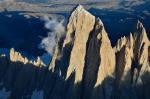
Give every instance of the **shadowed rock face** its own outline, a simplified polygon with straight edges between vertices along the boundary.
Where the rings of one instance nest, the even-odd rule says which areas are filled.
[[[5,88],[12,93],[8,96],[12,99],[21,99],[21,97],[24,99],[31,99],[37,91],[44,94],[40,95],[45,99],[149,99],[150,95],[149,93],[150,75],[150,66],[149,62],[150,58],[150,43],[147,36],[146,31],[142,24],[143,23],[138,22],[137,27],[135,33],[131,33],[128,37],[124,37],[118,40],[117,44],[113,49],[109,38],[102,22],[99,18],[97,18],[88,12],[80,5],[73,10],[68,22],[66,36],[60,39],[55,49],[53,57],[51,62],[49,66],[45,67],[43,63],[38,57],[36,61],[31,61],[24,57],[13,49],[10,50],[10,57],[9,59],[3,55],[1,55],[0,60],[0,82],[2,82],[2,86],[0,83],[0,89]]]

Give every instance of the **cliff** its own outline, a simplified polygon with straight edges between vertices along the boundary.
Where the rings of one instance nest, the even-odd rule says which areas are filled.
[[[103,22],[84,9],[83,6],[79,5],[73,11],[68,21],[66,35],[65,37],[61,38],[55,48],[54,55],[52,56],[52,60],[49,66],[44,66],[43,62],[38,57],[36,61],[30,61],[19,53],[12,49],[10,51],[10,59],[3,55],[0,58],[0,82],[3,82],[2,87],[4,87],[12,93],[8,96],[12,99],[20,99],[21,97],[29,99],[31,99],[34,92],[38,91],[43,93],[43,99],[107,99],[148,99],[150,96],[149,92],[150,76],[150,42],[147,36],[148,35],[142,23],[138,21],[135,33],[130,33],[129,36],[123,37],[118,40],[116,46],[112,47],[111,42],[107,33],[104,26]]]

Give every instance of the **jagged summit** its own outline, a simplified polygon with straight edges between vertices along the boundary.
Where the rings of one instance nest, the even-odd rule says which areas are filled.
[[[14,48],[11,48],[10,51],[9,57],[11,58],[9,58],[11,62],[20,62],[24,64],[32,64],[38,67],[45,66],[45,65],[40,58],[41,57],[37,57],[37,59],[33,61],[32,61],[21,55],[22,54],[16,51],[15,50]]]
[[[86,15],[91,15],[91,13],[90,13],[86,10],[85,10],[83,6],[79,4],[80,5],[77,5],[75,9],[73,9],[71,16],[76,16],[76,14],[81,13],[88,14]]]
[[[145,29],[142,23],[138,20],[137,24],[137,28],[141,33],[143,29],[144,31]]]
[[[83,89],[78,86],[77,87],[71,87],[69,95],[71,99],[74,99],[74,97],[79,98],[79,96],[82,89],[83,93],[82,97],[84,98],[82,99],[93,99],[104,98],[103,92],[104,90],[100,88],[97,88],[97,87],[103,84],[105,79],[108,77],[116,79],[105,82],[105,86],[104,88],[108,98],[106,99],[110,99],[111,95],[107,93],[108,89],[112,89],[114,87],[109,84],[111,84],[115,83],[116,87],[117,88],[121,88],[121,86],[128,85],[128,86],[132,83],[137,81],[134,80],[141,77],[137,76],[138,75],[143,75],[143,73],[139,73],[143,71],[143,70],[136,67],[134,64],[139,65],[143,68],[147,68],[145,64],[148,64],[148,60],[147,62],[148,56],[148,52],[147,47],[150,46],[145,43],[149,43],[145,29],[140,21],[137,25],[137,29],[136,33],[131,34],[127,37],[125,37],[125,36],[118,40],[116,47],[113,49],[107,33],[101,20],[101,19],[97,18],[84,9],[82,5],[78,5],[73,11],[71,15],[67,26],[67,30],[66,37],[63,43],[62,52],[61,50],[62,53],[57,53],[57,55],[62,57],[63,58],[58,61],[63,60],[62,61],[63,64],[66,68],[64,75],[62,70],[62,74],[66,81],[70,79],[74,73],[74,80],[70,82],[72,82],[75,84],[82,83],[83,85],[82,84]],[[53,67],[54,71],[57,71],[56,67],[58,68],[59,66],[57,62],[58,57],[54,55],[55,57],[53,61],[54,62]],[[65,51],[65,54],[67,50],[67,57],[64,53]],[[132,75],[127,74],[130,72]],[[105,87],[109,85],[109,88]],[[93,87],[98,89],[94,89],[93,91]],[[141,47],[142,44],[143,47]]]
[[[74,71],[74,68],[76,68],[77,71],[76,75],[80,74],[81,72],[81,75],[82,75],[83,71],[84,64],[84,60],[86,48],[86,44],[88,40],[90,34],[94,27],[95,21],[95,17],[84,9],[80,4],[72,13],[67,26],[67,31],[66,38],[63,45],[64,49],[65,47],[68,43],[72,43],[73,44],[72,51],[70,57],[70,65],[68,69],[67,75],[67,79],[70,76],[72,71]],[[76,76],[79,81],[81,81],[82,77],[83,76],[78,76]],[[76,67],[80,66],[81,67],[77,68]],[[78,59],[75,58],[78,57]]]
[[[101,19],[97,18],[84,9],[80,4],[73,11],[69,19],[67,26],[66,34],[64,39],[56,46],[52,60],[48,68],[43,67],[41,61],[39,57],[33,63],[32,61],[30,65],[26,64],[31,61],[26,59],[18,52],[11,48],[10,55],[10,60],[13,62],[9,62],[5,58],[5,56],[0,56],[0,72],[0,76],[4,85],[12,91],[11,99],[19,99],[26,96],[30,97],[33,92],[38,89],[43,91],[45,99],[136,99],[141,99],[141,97],[149,97],[145,99],[149,99],[150,95],[149,92],[150,86],[150,43],[145,29],[141,22],[138,22],[137,29],[134,33],[130,33],[128,36],[124,36],[118,40],[116,45],[113,49],[109,38],[107,32]],[[21,64],[18,67],[17,64],[18,60]]]
[[[138,21],[136,29],[137,31],[137,35],[138,35],[144,39],[148,39],[146,31],[143,25],[140,21]]]
[[[62,63],[66,62],[64,63],[66,64],[60,64],[65,66],[66,68],[64,75],[62,70],[62,74],[66,81],[70,79],[74,73],[74,81],[71,81],[75,84],[79,83],[79,82],[83,83],[83,85],[84,89],[73,88],[71,92],[70,91],[70,96],[71,98],[75,97],[78,98],[81,90],[83,91],[83,99],[92,98],[96,99],[99,97],[103,98],[104,97],[102,93],[103,89],[99,88],[94,90],[91,89],[99,86],[102,85],[103,81],[109,76],[110,77],[116,78],[116,83],[115,83],[119,89],[122,85],[127,85],[123,83],[125,82],[129,85],[131,81],[135,82],[135,80],[139,77],[137,72],[140,72],[140,69],[135,68],[134,70],[131,69],[135,66],[132,64],[143,64],[141,68],[145,68],[145,64],[147,64],[147,59],[148,59],[147,55],[148,51],[146,50],[148,45],[145,45],[145,47],[140,47],[142,46],[144,41],[145,43],[149,43],[145,29],[140,21],[137,25],[137,30],[135,34],[130,33],[129,37],[125,37],[125,36],[118,40],[116,47],[113,49],[107,33],[105,30],[103,23],[101,19],[97,18],[84,9],[82,5],[78,5],[73,11],[71,15],[67,26],[67,30],[66,37],[63,43],[62,52],[61,50],[62,53],[57,53],[57,54],[58,56],[62,56]],[[57,56],[54,55],[55,57],[53,61],[53,67],[54,71],[58,71],[55,68],[59,66],[57,62]],[[115,81],[109,81],[104,83],[109,86],[110,83],[114,83]],[[132,73],[132,75],[128,75],[128,71]],[[135,63],[135,61],[139,61],[141,63]],[[66,52],[67,50],[67,56],[63,53]],[[107,98],[108,97],[112,97],[108,94]],[[107,87],[105,90],[107,93]],[[139,50],[144,50],[142,52]],[[112,87],[111,85],[110,90]]]
[[[13,62],[17,62],[17,61],[21,62],[25,64],[28,62],[27,58],[24,57],[19,53],[14,50],[14,48],[11,48],[10,51],[10,60]]]
[[[57,55],[60,54],[58,53],[55,54],[53,59],[52,60],[53,64],[49,65],[53,67],[54,71],[58,71],[57,70],[56,68],[60,68],[59,66],[65,65],[61,67],[66,67],[65,73],[63,68],[61,72],[67,82],[67,80],[71,79],[72,75],[75,74],[74,81],[70,81],[75,84],[80,83],[84,83],[85,90],[84,88],[85,95],[82,95],[85,99],[92,96],[96,99],[97,99],[97,95],[95,94],[102,94],[98,91],[102,89],[100,89],[90,92],[92,87],[96,87],[102,84],[103,80],[108,76],[111,76],[112,74],[115,70],[115,54],[111,46],[111,44],[106,31],[102,22],[98,17],[96,20],[95,16],[94,16],[87,11],[80,5],[76,7],[76,8],[72,13],[69,20],[67,27],[66,37],[63,43],[62,51],[61,55]],[[79,88],[73,88],[70,92],[70,96],[71,98],[75,97],[78,98],[81,90],[83,90]],[[55,58],[58,56],[62,56],[62,59],[59,60],[60,62],[61,60],[60,65],[58,64],[58,58]],[[58,50],[57,48],[55,52],[59,51]],[[107,56],[111,55],[111,57]]]
[[[104,26],[102,21],[98,16],[97,21],[99,24],[99,25]]]
[[[79,12],[82,10],[85,10],[83,6],[79,4],[80,5],[77,5],[75,9],[74,10],[74,11]]]

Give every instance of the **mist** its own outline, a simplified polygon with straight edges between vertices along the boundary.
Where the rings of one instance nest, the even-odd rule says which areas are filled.
[[[4,0],[4,2],[8,3],[13,2],[15,1],[13,0]]]
[[[48,35],[48,36],[44,38],[43,37],[41,42],[39,46],[39,47],[45,50],[45,51],[51,55],[53,55],[55,47],[60,38],[65,35],[65,32],[64,19],[60,20],[60,22],[57,18],[53,18],[51,20],[50,18],[46,16],[44,17],[45,25],[44,24],[45,28],[49,30]]]

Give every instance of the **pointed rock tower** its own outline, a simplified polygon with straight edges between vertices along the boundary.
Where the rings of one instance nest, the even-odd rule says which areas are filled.
[[[115,47],[112,48],[108,35],[101,20],[97,18],[84,9],[81,5],[78,5],[73,11],[68,21],[65,37],[60,38],[56,46],[52,60],[49,67],[45,67],[45,66],[39,56],[35,61],[31,61],[24,57],[18,52],[13,49],[10,50],[10,58],[8,58],[4,55],[0,55],[0,87],[5,88],[9,91],[11,91],[11,96],[8,98],[15,99],[20,99],[23,97],[32,97],[32,93],[36,93],[40,94],[42,92],[42,98],[47,99],[144,99],[149,99],[150,95],[149,93],[150,85],[150,42],[147,36],[146,31],[141,22],[138,22],[137,27],[135,32],[126,37],[125,36],[119,39]]]
[[[67,33],[66,38],[64,42],[63,47],[64,47],[71,43],[72,44],[72,48],[70,56],[69,65],[68,67],[66,79],[68,79],[73,71],[75,71],[75,83],[77,83],[81,81],[82,79],[83,72],[85,61],[86,51],[86,47],[90,34],[92,31],[94,27],[95,21],[95,17],[88,12],[80,5],[72,12],[67,28]]]
[[[69,19],[69,21],[67,27],[67,31],[66,36],[64,40],[62,48],[58,50],[59,46],[57,46],[55,53],[49,68],[53,70],[54,71],[61,71],[62,77],[67,81],[71,79],[74,86],[70,86],[68,90],[70,90],[68,96],[67,94],[68,99],[78,99],[82,98],[85,99],[89,99],[93,97],[96,99],[98,98],[98,96],[102,95],[103,89],[98,87],[103,83],[103,82],[105,78],[109,76],[111,77],[114,72],[115,68],[115,53],[112,47],[111,48],[111,43],[105,30],[102,22],[100,19],[96,19],[95,16],[94,16],[87,11],[80,5],[78,5],[73,11]],[[97,90],[92,90],[95,88]],[[71,76],[74,75],[74,77]]]
[[[116,94],[122,98],[122,99],[126,99],[130,97],[128,92],[124,93],[123,91],[130,88],[132,86],[137,86],[145,84],[142,78],[142,77],[147,71],[149,67],[150,69],[149,65],[148,54],[148,49],[150,45],[149,39],[148,39],[146,31],[141,22],[138,21],[136,31],[133,35],[131,33],[129,37],[124,37],[118,40],[116,47],[114,48],[116,53],[116,86],[118,90],[119,88],[119,94]],[[128,97],[123,97],[126,96]]]

